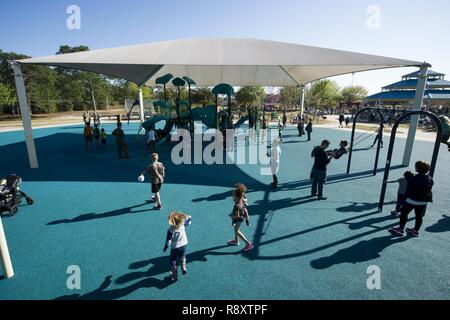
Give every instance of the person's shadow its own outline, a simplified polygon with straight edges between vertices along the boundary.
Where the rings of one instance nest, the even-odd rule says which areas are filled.
[[[378,208],[378,203],[373,203],[355,202],[351,202],[351,204],[350,205],[337,208],[335,209],[339,212],[362,212],[372,210]],[[390,201],[392,202],[385,203],[385,205],[389,205],[397,203],[394,201]]]
[[[450,216],[448,215],[442,215],[443,218],[441,219],[433,225],[426,228],[425,230],[432,233],[437,233],[446,232],[450,231]]]
[[[352,263],[354,264],[372,260],[380,257],[381,252],[388,247],[394,244],[406,241],[410,237],[395,237],[391,235],[361,241],[347,248],[339,250],[330,256],[316,259],[311,261],[311,266],[316,269],[324,269],[343,263]]]
[[[98,214],[96,213],[89,213],[80,215],[71,219],[67,219],[55,220],[47,223],[47,225],[53,225],[67,223],[73,223],[91,220],[106,218],[118,216],[133,213],[140,213],[149,211],[152,209],[135,210],[133,211],[132,209],[144,206],[152,202],[148,200],[145,203],[128,207],[118,209]]]
[[[150,266],[147,270],[143,271],[133,271],[117,278],[115,281],[116,284],[123,284],[143,278],[152,277],[163,273],[168,272],[168,256],[160,256],[162,257],[152,258],[147,260],[139,261],[130,264],[129,269],[134,270],[140,269],[145,267]],[[235,255],[240,254],[240,251],[228,252],[216,252],[215,250],[221,249],[229,247],[227,244],[222,246],[218,246],[193,252],[186,255],[187,264],[191,263],[195,261],[199,261],[206,262],[208,255]]]
[[[398,218],[391,215],[384,215],[377,217],[358,222],[347,223],[345,223],[349,225],[349,229],[354,230],[363,229],[361,228],[370,227],[375,227],[375,225],[384,222],[388,220],[398,219]]]
[[[131,285],[122,288],[112,289],[107,290],[112,282],[112,276],[107,276],[99,287],[99,288],[85,294],[77,294],[67,295],[55,298],[55,300],[111,300],[118,299],[124,297],[137,290],[142,288],[146,288],[155,287],[159,289],[163,289],[169,286],[174,283],[168,276],[162,280],[155,278],[150,277],[141,280]]]
[[[137,281],[129,285],[114,289],[107,289],[113,283],[112,276],[107,276],[98,288],[85,294],[77,294],[67,295],[56,298],[56,300],[109,300],[120,299],[141,288],[156,288],[162,290],[175,283],[168,275],[162,279],[154,277],[169,271],[168,264],[168,256],[163,256],[135,262],[129,265],[129,269],[134,270],[144,268],[150,265],[150,268],[144,271],[132,271],[117,278],[114,282],[117,285],[124,285],[131,282]],[[197,261],[207,262],[207,255],[236,255],[241,254],[241,250],[230,252],[220,252],[214,251],[229,247],[228,245],[223,245],[197,251],[189,254],[186,256],[188,264]]]

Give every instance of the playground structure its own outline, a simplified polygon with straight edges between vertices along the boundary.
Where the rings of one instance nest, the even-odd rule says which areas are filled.
[[[204,107],[192,108],[191,93],[191,86],[196,84],[195,81],[185,76],[182,78],[177,77],[172,80],[172,84],[177,88],[177,96],[174,103],[168,100],[166,88],[167,83],[173,78],[173,74],[167,74],[155,80],[157,84],[162,84],[164,92],[164,100],[158,100],[153,102],[155,112],[154,115],[146,119],[141,125],[145,130],[156,129],[156,124],[161,121],[166,121],[162,131],[164,137],[169,137],[174,127],[188,129],[192,136],[194,133],[194,122],[200,122],[208,128],[224,130],[229,129],[236,129],[248,120],[250,116],[245,116],[240,119],[233,125],[232,106],[232,97],[235,91],[231,85],[224,83],[218,84],[211,90],[215,96],[215,105],[211,105]],[[219,110],[219,95],[227,95],[227,110]],[[187,84],[188,86],[188,100],[181,100],[181,88]],[[171,110],[175,108],[175,115]],[[170,139],[160,139],[168,141]]]
[[[353,121],[352,131],[349,151],[347,169],[347,174],[350,173],[352,157],[353,150],[354,146],[364,141],[372,136],[371,134],[364,138],[360,140],[355,144],[355,133],[357,120],[360,115],[367,111],[374,111],[380,116],[381,120],[379,124],[379,130],[381,130],[380,134],[382,135],[384,119],[384,117],[379,108],[372,108],[368,107],[360,110],[355,114]],[[378,139],[376,154],[374,166],[373,175],[376,175],[377,171],[379,156],[381,144],[381,139]],[[365,133],[363,133],[360,137],[364,136],[368,131],[373,131],[370,129]]]
[[[396,121],[392,129],[386,163],[384,171],[383,181],[382,186],[380,197],[378,205],[378,211],[381,212],[383,208],[385,196],[390,169],[392,157],[393,150],[395,143],[395,139],[397,130],[399,125],[403,120],[412,116],[419,115],[423,115],[428,117],[432,119],[437,129],[437,134],[434,146],[431,163],[430,164],[430,169],[429,173],[431,177],[433,177],[435,170],[441,142],[443,137],[443,127],[441,122],[439,118],[434,114],[430,112],[424,111],[412,111],[405,114],[398,119]]]

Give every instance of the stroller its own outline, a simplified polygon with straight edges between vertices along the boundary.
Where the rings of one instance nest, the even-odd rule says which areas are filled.
[[[28,205],[32,205],[34,201],[33,201],[31,197],[27,196],[24,192],[20,191],[20,185],[22,181],[21,177],[12,173],[5,178],[0,180],[0,214],[5,211],[8,211],[10,216],[12,216],[18,212],[18,206],[22,201],[23,198],[25,198]]]

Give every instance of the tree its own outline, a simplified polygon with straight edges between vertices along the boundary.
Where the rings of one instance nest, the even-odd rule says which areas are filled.
[[[4,113],[13,111],[14,109],[14,105],[15,105],[17,101],[15,93],[15,91],[8,85],[0,82],[0,113]]]
[[[255,104],[261,104],[265,96],[265,92],[263,87],[257,86],[249,87],[251,86],[245,86],[247,87],[242,87],[236,94],[235,96],[236,100],[239,104],[249,106]]]
[[[199,104],[203,105],[204,104],[209,105],[214,103],[214,95],[210,89],[211,88],[203,87],[198,87],[191,91],[191,99],[193,104]]]
[[[366,97],[368,93],[367,89],[361,86],[350,86],[343,88],[340,93],[340,101],[346,103],[349,108],[351,106],[355,103],[362,102],[362,100]]]
[[[318,109],[322,109],[326,107],[332,107],[338,102],[339,98],[339,87],[335,82],[328,79],[323,79],[313,83],[308,91],[307,97],[308,99],[308,105],[315,107]]]
[[[292,107],[296,105],[299,105],[300,101],[300,90],[298,87],[294,87],[290,86],[290,87],[285,86],[287,87],[282,87],[280,90],[280,94],[282,103],[287,106]]]

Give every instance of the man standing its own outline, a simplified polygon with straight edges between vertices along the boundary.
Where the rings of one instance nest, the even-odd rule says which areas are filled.
[[[343,123],[345,120],[345,118],[343,114],[340,114],[339,117],[338,122],[339,120],[339,128],[343,128]]]
[[[306,141],[311,141],[311,134],[313,130],[312,129],[313,126],[312,119],[309,119],[309,121],[307,125],[306,126],[305,131],[306,131],[308,136],[308,140]]]
[[[327,198],[323,196],[323,186],[325,182],[326,178],[326,174],[327,166],[330,162],[332,156],[327,154],[325,150],[329,147],[330,143],[328,140],[323,140],[320,146],[317,146],[312,150],[311,157],[314,157],[314,164],[312,168],[310,176],[312,183],[311,196],[313,197],[317,196],[319,200],[326,200]]]
[[[118,149],[118,155],[119,159],[123,159],[125,155],[126,158],[130,158],[128,152],[128,148],[124,138],[125,137],[125,133],[122,129],[122,125],[119,121],[119,123],[117,123],[117,127],[112,133],[112,135],[116,137],[116,141]]]

